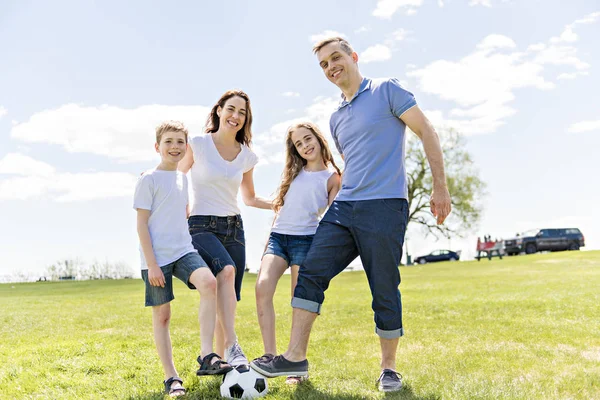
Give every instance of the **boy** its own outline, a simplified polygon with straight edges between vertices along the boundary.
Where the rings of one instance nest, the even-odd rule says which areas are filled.
[[[154,340],[165,374],[164,384],[166,393],[173,397],[183,395],[186,391],[174,365],[169,331],[170,311],[170,301],[174,299],[172,281],[173,275],[184,282],[190,288],[198,291],[202,300],[199,309],[201,352],[198,361],[200,365],[196,375],[212,375],[225,374],[233,368],[212,351],[213,336],[216,314],[216,279],[193,246],[187,226],[188,198],[188,186],[186,176],[177,170],[178,163],[185,155],[188,144],[188,131],[182,123],[175,121],[162,122],[156,129],[156,137],[155,150],[160,154],[161,162],[156,168],[145,172],[139,179],[134,194],[134,207],[137,211],[137,229],[139,237],[142,267],[142,277],[146,285],[145,306],[152,306]]]

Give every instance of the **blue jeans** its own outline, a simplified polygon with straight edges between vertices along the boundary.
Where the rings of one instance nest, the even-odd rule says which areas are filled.
[[[346,268],[356,257],[360,256],[370,286],[376,331],[379,336],[388,339],[396,338],[403,335],[401,296],[399,291],[400,277],[399,269],[405,232],[408,219],[408,202],[404,199],[379,199],[359,201],[334,201],[318,226],[311,248],[304,262],[300,267],[298,280],[291,306],[319,314],[325,297],[324,293],[332,279]]]
[[[157,306],[163,304],[168,303],[174,299],[173,286],[173,276],[177,277],[191,289],[196,289],[194,285],[188,281],[194,271],[207,265],[197,252],[194,251],[186,254],[177,260],[164,266],[160,267],[165,278],[165,287],[151,285],[148,279],[148,270],[142,270],[141,274],[146,286],[145,295],[145,306]]]
[[[296,265],[300,265],[303,263],[310,248],[314,235],[290,235],[271,232],[269,238],[265,251],[263,256],[267,254],[271,254],[276,255],[284,259],[288,264],[288,266]]]
[[[230,265],[235,266],[235,289],[237,300],[241,301],[241,290],[243,277],[246,265],[245,243],[245,239],[241,215],[223,217],[219,216],[192,216],[188,219],[189,231],[192,237],[193,246],[207,263],[209,267],[215,276],[224,269],[225,266]]]

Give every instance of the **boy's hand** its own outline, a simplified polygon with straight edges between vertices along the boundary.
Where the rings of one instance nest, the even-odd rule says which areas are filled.
[[[149,281],[152,286],[159,286],[163,288],[164,288],[165,284],[165,279],[164,275],[160,267],[156,266],[149,266],[148,271],[148,277]]]

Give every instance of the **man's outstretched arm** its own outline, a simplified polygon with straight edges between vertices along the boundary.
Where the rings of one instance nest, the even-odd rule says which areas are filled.
[[[418,106],[414,106],[399,117],[421,140],[433,175],[433,189],[430,202],[431,211],[436,218],[438,224],[442,224],[451,211],[451,200],[447,185],[444,166],[443,155],[438,135],[433,126],[423,113]]]

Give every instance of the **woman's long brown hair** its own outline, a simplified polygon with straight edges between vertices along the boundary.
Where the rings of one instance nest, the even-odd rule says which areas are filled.
[[[233,97],[239,97],[245,100],[246,104],[246,116],[244,124],[240,130],[236,133],[236,141],[242,144],[249,146],[251,145],[252,137],[251,127],[252,123],[252,114],[250,101],[248,95],[244,92],[240,90],[229,90],[223,94],[216,104],[212,108],[207,119],[205,133],[213,133],[218,131],[220,124],[220,118],[217,112],[219,107],[224,108],[226,101]]]
[[[286,135],[286,163],[282,174],[282,178],[273,203],[273,208],[276,213],[284,206],[284,198],[287,193],[292,182],[298,175],[302,169],[308,162],[300,156],[291,138],[293,132],[299,128],[305,128],[311,131],[321,146],[321,155],[326,167],[333,166],[337,173],[341,175],[340,169],[336,165],[326,139],[316,125],[310,122],[303,122],[292,125],[288,129]]]

